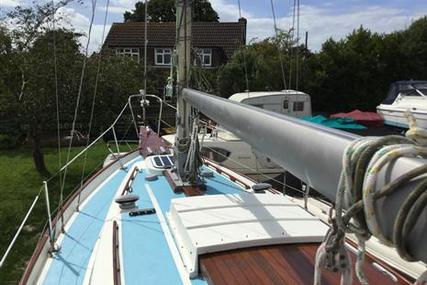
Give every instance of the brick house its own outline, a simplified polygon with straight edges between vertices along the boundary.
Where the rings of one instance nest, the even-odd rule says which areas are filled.
[[[216,67],[225,63],[239,47],[245,44],[246,40],[246,19],[242,18],[235,22],[195,22],[192,26],[192,39],[193,51],[199,55],[200,63],[204,67],[209,68]],[[144,36],[145,22],[127,22],[125,23],[113,23],[104,43],[103,48],[109,50],[117,55],[128,56],[134,57],[138,61],[143,60],[144,50]],[[176,26],[175,22],[168,22],[162,23],[152,22],[147,24],[147,65],[154,67],[169,67],[171,63],[171,56],[173,48],[175,44]]]

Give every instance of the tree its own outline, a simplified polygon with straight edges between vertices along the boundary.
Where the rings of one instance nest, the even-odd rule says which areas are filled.
[[[8,75],[12,72],[9,70],[11,66],[10,61],[12,50],[12,41],[8,30],[4,27],[0,25],[0,94],[5,94],[3,93],[8,92],[6,83],[8,82]],[[4,114],[4,105],[0,103],[0,114]]]
[[[401,32],[401,37],[403,40],[400,51],[403,53],[403,58],[404,62],[400,62],[404,65],[402,67],[407,79],[418,79],[423,80],[427,79],[427,17],[425,16],[412,23],[406,30]]]
[[[228,97],[234,93],[242,92],[246,89],[246,72],[248,77],[248,86],[250,91],[275,91],[284,89],[282,70],[281,64],[283,63],[286,84],[288,84],[289,74],[289,63],[292,59],[293,66],[295,68],[295,58],[290,59],[289,55],[290,49],[296,49],[296,46],[292,43],[288,33],[282,32],[276,37],[268,38],[264,40],[239,49],[226,64],[219,69],[217,79],[217,91],[223,97]],[[300,60],[310,53],[302,46],[299,47],[300,55]],[[296,72],[293,68],[292,73]]]
[[[149,0],[147,4],[148,16],[149,21],[154,22],[175,22],[176,18],[175,0]],[[200,22],[218,22],[219,18],[218,14],[212,7],[208,0],[193,0],[193,21]],[[135,5],[135,9],[131,11],[126,11],[124,14],[124,21],[127,22],[145,22],[145,2],[137,2]]]
[[[311,75],[311,81],[306,91],[312,95],[312,100],[314,108],[319,111],[325,112],[350,111],[355,109],[370,110],[375,110],[375,108],[385,95],[385,91],[389,82],[384,85],[383,76],[383,69],[380,58],[383,42],[383,36],[361,27],[355,30],[344,39],[337,41],[330,39],[323,44],[320,52],[308,63]]]
[[[11,32],[14,50],[11,59],[10,66],[14,66],[20,72],[12,72],[8,75],[14,79],[9,82],[9,89],[13,95],[10,99],[15,101],[18,117],[27,132],[27,136],[31,142],[33,150],[33,158],[35,167],[39,173],[45,175],[49,173],[46,167],[42,150],[41,141],[42,132],[47,123],[57,120],[51,115],[55,114],[55,87],[53,47],[53,34],[57,39],[57,45],[61,46],[58,58],[58,67],[62,67],[66,80],[75,80],[70,75],[78,61],[80,54],[76,35],[68,30],[54,31],[50,30],[55,12],[73,0],[63,0],[54,4],[50,1],[41,4],[35,1],[31,7],[18,6],[8,14],[9,19],[15,24],[15,28]],[[75,86],[68,81],[57,85],[64,88],[57,93],[67,96],[74,91]]]
[[[0,25],[0,147],[5,148],[13,147],[15,145],[16,141],[20,134],[16,114],[16,105],[15,100],[10,100],[12,93],[10,87],[12,82],[16,80],[16,76],[19,72],[16,65],[13,64],[14,53],[12,47],[12,40],[9,31],[4,27]]]

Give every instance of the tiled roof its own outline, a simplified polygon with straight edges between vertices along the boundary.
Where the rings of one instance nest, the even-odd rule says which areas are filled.
[[[195,47],[220,47],[224,49],[228,57],[246,41],[246,19],[241,19],[237,22],[195,22],[192,26],[192,45]],[[113,23],[105,41],[104,47],[144,47],[144,34],[145,22],[128,22],[126,23]],[[173,47],[175,43],[175,31],[176,27],[174,22],[158,23],[153,22],[148,24],[147,29],[148,46],[153,47]]]

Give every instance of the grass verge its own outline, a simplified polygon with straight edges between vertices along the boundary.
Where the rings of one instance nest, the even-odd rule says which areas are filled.
[[[26,147],[13,150],[0,150],[0,258],[1,258],[34,199],[39,192],[46,177],[39,176],[33,165],[31,149]],[[46,207],[44,193],[42,192],[36,205],[14,247],[10,253],[4,265],[0,270],[0,284],[17,284],[34,249],[37,241],[47,221]],[[87,153],[86,164],[83,177],[87,178],[92,173],[101,168],[108,151],[104,143],[97,143]],[[68,196],[74,189],[80,185],[84,160],[84,154],[68,168],[66,181],[64,189],[64,197]],[[59,180],[59,175],[55,175],[48,183],[51,208],[52,212],[58,207],[60,189]],[[58,161],[59,155],[56,148],[44,148],[46,165],[52,174],[56,173],[59,167]],[[71,151],[71,158],[84,148],[75,146]],[[64,148],[60,153],[63,165],[68,151]]]

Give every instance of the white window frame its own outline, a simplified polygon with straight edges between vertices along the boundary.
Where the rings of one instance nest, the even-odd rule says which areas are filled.
[[[164,66],[170,66],[172,62],[172,49],[170,48],[155,48],[155,54],[154,52],[155,61],[155,65]],[[168,53],[170,57],[170,61],[169,63],[165,63],[165,55],[168,55]],[[160,63],[158,60],[158,55],[161,55],[162,60]]]
[[[212,49],[210,48],[197,48],[196,50],[196,54],[199,58],[199,60],[201,64],[202,67],[211,67],[212,65]],[[205,58],[209,58],[209,63],[205,64],[204,62]]]
[[[132,58],[136,58],[139,63],[140,57],[140,50],[139,48],[131,47],[120,47],[115,49],[116,53],[116,55],[123,56],[128,56]]]

